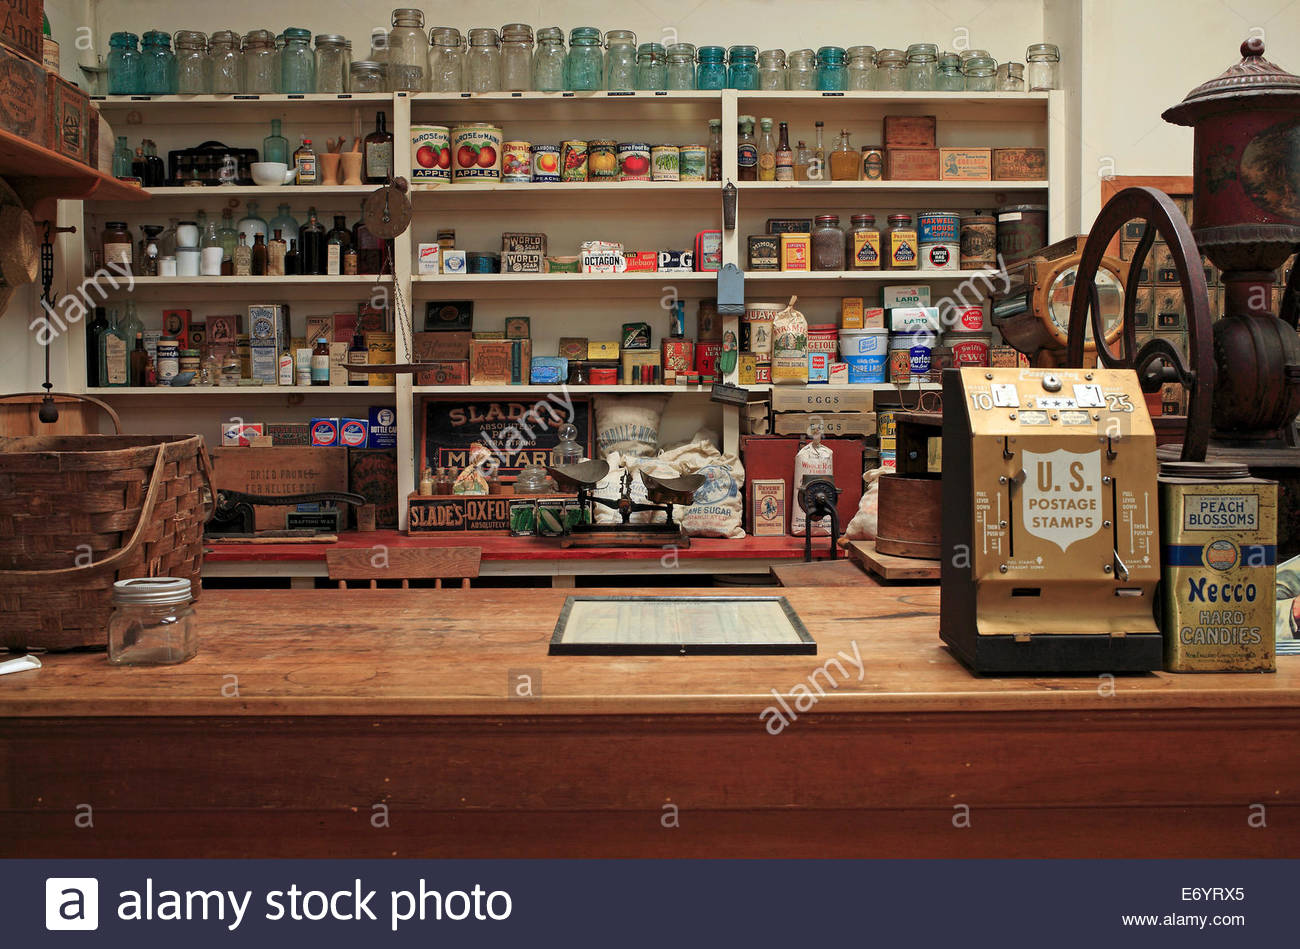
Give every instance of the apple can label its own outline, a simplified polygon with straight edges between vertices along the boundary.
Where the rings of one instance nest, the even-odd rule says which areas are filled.
[[[451,162],[450,137],[448,128],[444,126],[413,126],[411,130],[411,164],[412,180],[416,182],[446,182],[451,180]]]
[[[499,181],[501,177],[502,132],[499,127],[487,125],[470,125],[453,128],[451,132],[451,164],[453,181],[477,181],[484,182]]]

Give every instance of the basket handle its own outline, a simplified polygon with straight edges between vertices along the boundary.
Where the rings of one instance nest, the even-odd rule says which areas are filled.
[[[124,546],[107,558],[78,566],[38,570],[0,570],[0,577],[12,579],[53,579],[73,576],[86,571],[101,571],[112,568],[132,555],[139,544],[146,526],[150,521],[161,489],[164,466],[163,456],[167,443],[158,444],[153,471],[137,524],[131,536]]]
[[[51,392],[50,395],[92,403],[103,409],[113,423],[114,429],[114,434],[121,434],[120,418],[117,412],[107,403],[97,398],[85,394],[62,392]],[[36,397],[45,398],[46,392],[26,392],[0,395],[0,401],[11,399]]]
[[[207,507],[203,517],[203,526],[211,519],[216,503],[215,472],[205,445],[201,440],[199,447],[199,459],[200,469],[208,488],[209,496]]]

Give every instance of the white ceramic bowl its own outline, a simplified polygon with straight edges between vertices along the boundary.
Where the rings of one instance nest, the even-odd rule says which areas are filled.
[[[280,162],[256,162],[251,164],[251,174],[255,183],[260,186],[281,186],[287,183],[288,169],[287,164]]]

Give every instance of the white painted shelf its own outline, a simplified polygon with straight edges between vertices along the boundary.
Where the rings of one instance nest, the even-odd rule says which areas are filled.
[[[222,399],[228,398],[281,397],[347,397],[368,398],[378,395],[394,395],[396,386],[263,386],[195,386],[107,387],[87,388],[85,392],[103,398],[130,397],[157,398],[169,398],[176,397]]]
[[[765,194],[791,192],[801,192],[831,194],[842,192],[881,193],[969,193],[1047,191],[1050,182],[1044,180],[950,181],[920,180],[915,181],[881,180],[877,181],[808,181],[778,182],[738,181],[736,187],[749,197]]]
[[[320,185],[252,186],[213,186],[197,187],[171,186],[143,189],[155,200],[190,199],[237,197],[273,198],[282,197],[306,197],[319,195],[324,197],[345,196],[363,197],[372,193],[377,189],[377,185],[328,186]]]
[[[983,279],[992,278],[1000,272],[990,269],[949,271],[917,269],[912,270],[826,271],[795,272],[785,271],[745,271],[746,284],[791,283],[809,282],[814,283],[895,282],[909,283],[918,282],[958,282],[970,278]]]

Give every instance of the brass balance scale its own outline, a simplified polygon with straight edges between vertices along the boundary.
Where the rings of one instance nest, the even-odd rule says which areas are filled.
[[[563,491],[576,491],[580,508],[587,514],[586,523],[575,525],[561,538],[561,547],[655,547],[666,546],[689,547],[689,538],[674,520],[674,505],[689,506],[706,479],[704,475],[693,474],[671,479],[661,479],[640,471],[646,489],[647,503],[632,499],[633,474],[630,467],[622,473],[618,498],[605,498],[594,495],[594,488],[609,475],[609,463],[600,459],[550,466],[546,469]],[[595,505],[617,511],[622,521],[616,524],[596,524]],[[648,512],[665,514],[663,523],[631,523],[632,514]]]

